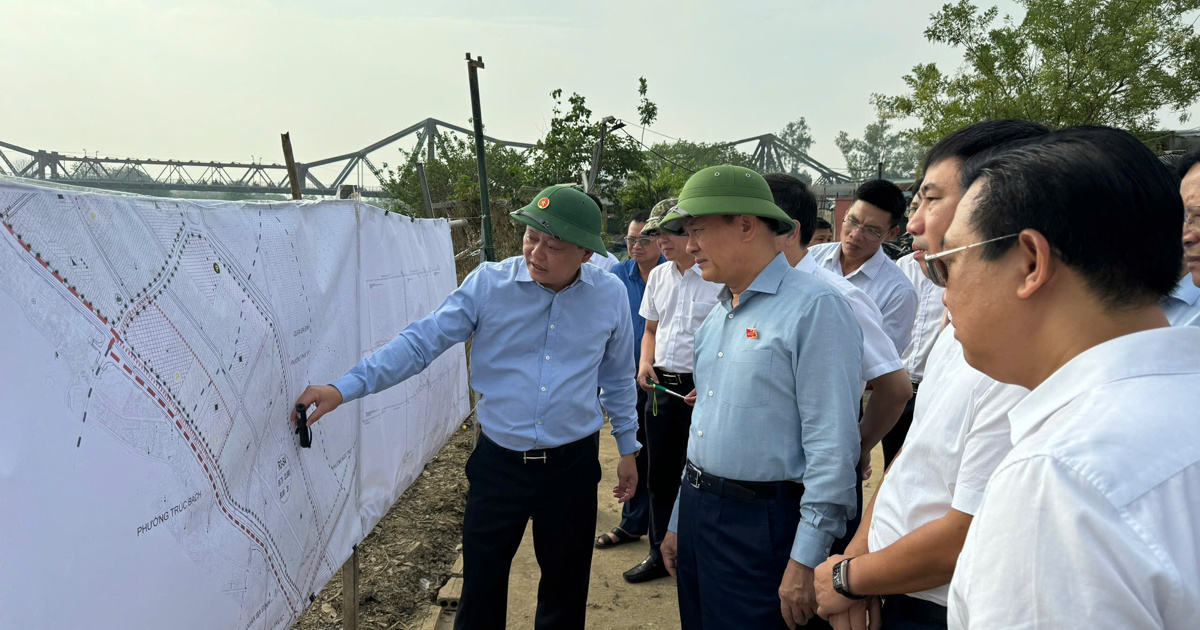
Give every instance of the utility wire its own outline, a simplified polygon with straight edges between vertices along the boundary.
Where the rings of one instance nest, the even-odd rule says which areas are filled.
[[[682,165],[662,155],[645,144],[637,138],[633,136],[623,128],[619,129],[627,136],[649,152],[656,156],[660,159],[670,164],[693,174],[697,171],[688,167]]]

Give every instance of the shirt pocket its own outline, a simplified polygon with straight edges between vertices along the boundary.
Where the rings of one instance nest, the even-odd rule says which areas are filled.
[[[722,402],[736,408],[747,409],[763,407],[769,403],[771,389],[768,385],[771,377],[772,352],[762,348],[761,350],[743,350],[732,353],[727,357],[730,364],[727,369],[721,370],[722,374],[718,384],[719,390],[715,392],[716,397]]]

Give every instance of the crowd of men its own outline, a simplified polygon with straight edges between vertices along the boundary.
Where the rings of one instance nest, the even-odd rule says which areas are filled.
[[[1194,628],[1200,621],[1200,149],[1185,156],[1174,172],[1132,135],[1107,127],[1077,127],[1054,131],[1017,119],[968,125],[929,150],[911,203],[891,181],[860,184],[835,240],[810,190],[797,178],[726,165],[693,173],[679,194],[632,218],[625,239],[630,258],[606,270],[590,262],[608,261],[597,202],[571,186],[551,186],[511,217],[526,226],[522,255],[477,267],[439,308],[329,385],[310,385],[299,398],[313,423],[340,405],[392,386],[418,373],[449,347],[473,337],[471,386],[479,393],[479,442],[467,465],[468,495],[463,534],[464,584],[456,628],[505,628],[509,567],[529,521],[541,574],[535,628],[583,628],[593,552],[649,538],[649,555],[623,575],[632,584],[674,575],[682,628]],[[614,498],[624,503],[621,524],[597,537],[598,444],[606,413],[620,454]],[[913,252],[894,262],[881,247],[907,230]],[[882,442],[887,471],[871,470],[870,452]],[[882,477],[871,501],[863,506],[862,480]]]

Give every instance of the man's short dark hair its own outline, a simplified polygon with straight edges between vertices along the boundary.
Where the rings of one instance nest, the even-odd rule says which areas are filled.
[[[932,166],[946,159],[957,158],[965,161],[983,152],[1004,144],[1044,136],[1051,132],[1045,127],[1036,123],[1015,119],[1001,119],[973,124],[962,128],[944,137],[927,152],[922,163],[922,172],[926,172]]]
[[[1080,272],[1092,293],[1109,306],[1117,308],[1149,304],[1171,293],[1179,276],[1182,260],[1181,223],[1184,211],[1177,183],[1172,174],[1146,146],[1126,132],[1108,127],[1072,127],[1003,150],[982,154],[964,164],[962,185],[965,189],[978,180],[982,186],[970,224],[982,240],[1004,237],[1029,229],[1038,230],[1049,242],[1064,263]],[[1015,246],[1015,239],[1006,239],[983,246],[981,256],[986,260],[998,259]],[[1127,233],[1113,226],[1139,224],[1139,247],[1129,248]]]
[[[1186,153],[1176,164],[1176,174],[1181,181],[1193,167],[1200,163],[1200,146],[1197,146]]]
[[[854,201],[862,201],[872,205],[890,214],[889,221],[889,227],[895,227],[902,221],[908,205],[901,190],[895,184],[886,180],[879,179],[866,181],[856,189],[853,196]]]
[[[596,205],[598,209],[602,214],[604,210],[604,206],[601,200],[596,194],[589,192],[584,192]]]
[[[763,176],[772,191],[775,204],[783,210],[788,216],[799,224],[800,238],[800,243],[807,246],[813,238],[817,216],[817,203],[815,197],[803,181],[791,175],[782,173],[771,173]]]
[[[817,218],[815,222],[815,227],[814,234],[816,230],[826,229],[832,231],[832,225],[826,220],[821,218]]]
[[[635,212],[630,221],[632,223],[645,223],[649,221],[650,215],[650,211],[646,210],[642,210]]]

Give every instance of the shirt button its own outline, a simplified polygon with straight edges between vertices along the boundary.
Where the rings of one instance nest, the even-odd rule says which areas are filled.
[[[546,391],[546,387],[542,386],[544,387],[541,387],[541,391]]]
[[[708,390],[708,396],[710,397],[714,396],[714,392],[710,390],[709,392]]]
[[[723,358],[723,352],[718,352],[718,358]]]
[[[732,313],[730,313],[726,316],[730,319],[734,318],[734,314]]]
[[[545,360],[550,360],[550,356],[548,355],[546,355],[545,358]]]
[[[541,425],[543,421],[539,420],[537,421],[537,425]]]
[[[551,329],[555,329],[555,325],[553,324],[551,324],[550,327]]]
[[[703,431],[701,430],[697,432],[697,436],[699,437],[703,437]]]

